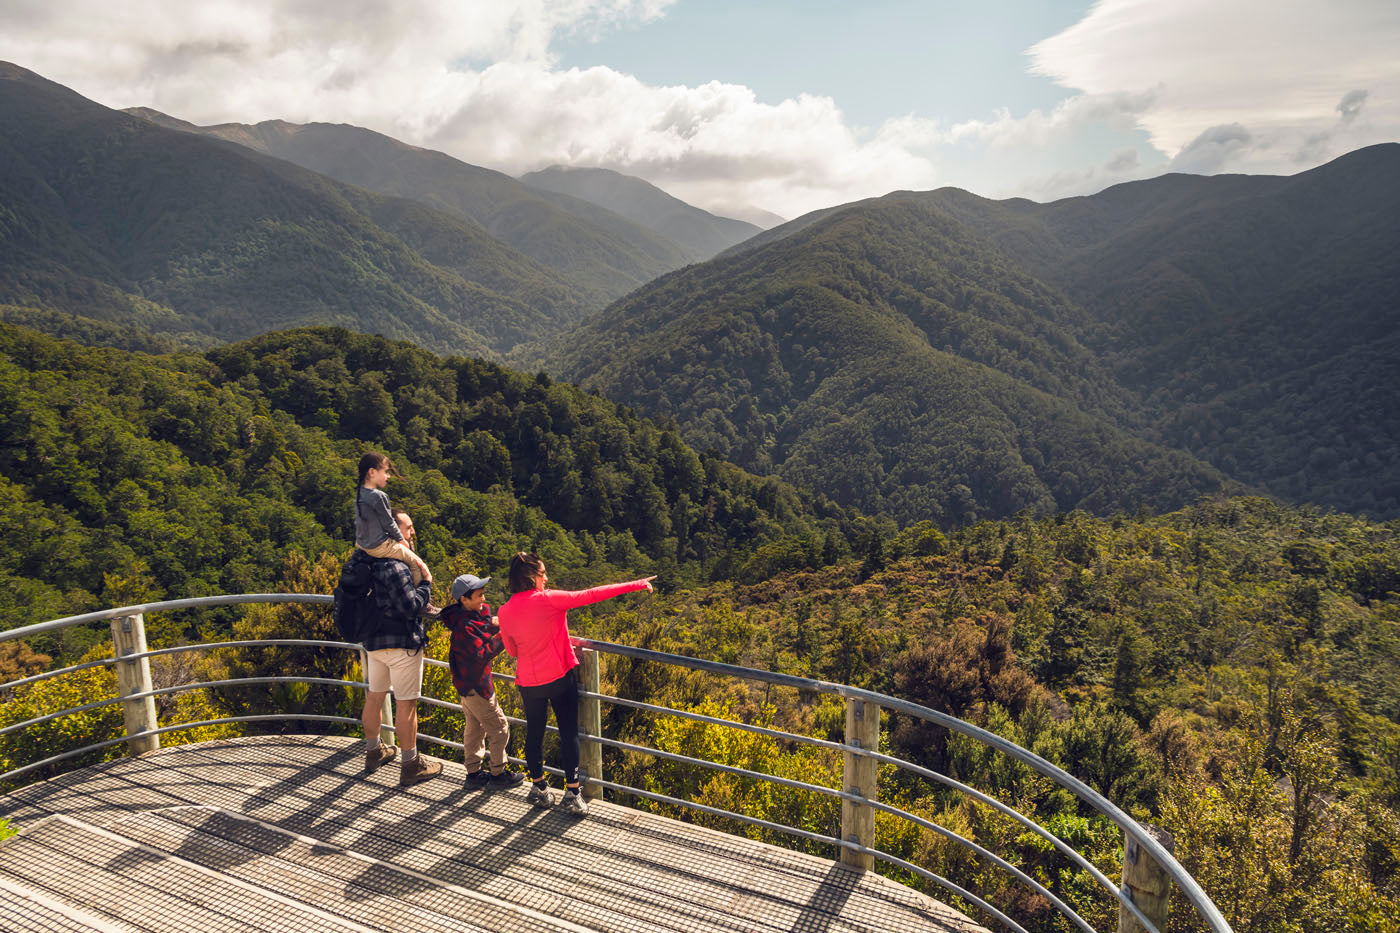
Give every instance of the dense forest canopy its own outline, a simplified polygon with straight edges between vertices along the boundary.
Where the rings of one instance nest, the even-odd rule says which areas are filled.
[[[0,629],[154,599],[257,591],[328,592],[350,544],[355,462],[367,448],[389,452],[402,474],[387,491],[416,517],[420,549],[442,581],[466,569],[500,579],[515,549],[539,550],[561,586],[656,572],[662,593],[642,604],[577,612],[576,630],[600,638],[874,688],[971,720],[1041,754],[1177,837],[1177,854],[1241,932],[1397,931],[1400,875],[1400,146],[1376,146],[1291,178],[1167,176],[1049,205],[988,201],[957,190],[896,194],[799,218],[715,259],[653,280],[571,332],[589,302],[648,265],[604,235],[573,259],[575,222],[497,179],[437,163],[444,210],[355,188],[276,159],[104,109],[15,66],[0,66],[0,519],[15,544],[0,551]],[[893,717],[885,725],[889,750],[978,786],[1062,834],[1108,871],[1122,858],[1117,829],[1031,773],[945,732]],[[606,672],[613,691],[841,740],[839,704],[652,673],[621,662]],[[1112,920],[1087,881],[988,810],[891,773],[886,799],[1003,853],[1103,926]],[[838,758],[613,711],[612,730],[669,749],[839,787]],[[154,645],[199,638],[330,636],[328,613],[312,606],[261,606],[147,620]],[[699,801],[823,827],[830,804],[615,756],[608,766],[638,786],[684,785]],[[925,833],[880,822],[880,847],[1002,898],[1041,929],[1060,931],[1046,904]],[[277,689],[162,697],[162,716],[183,721],[249,712],[354,713],[351,693]],[[345,656],[300,649],[217,653],[196,664],[156,663],[162,684],[296,669],[345,675]],[[0,767],[121,734],[119,709],[0,737]],[[0,680],[110,653],[100,626],[0,646]],[[112,691],[111,671],[93,668],[5,696],[4,725]],[[429,184],[391,159],[372,168],[378,184]],[[305,136],[306,157],[337,157],[334,128]],[[495,362],[547,357],[549,369],[586,389]],[[432,709],[423,728],[451,736],[458,720]],[[1179,909],[1169,933],[1200,929]],[[218,726],[173,741],[228,734]]]
[[[333,329],[284,332],[198,354],[158,356],[85,347],[0,324],[0,484],[6,520],[28,544],[0,558],[5,628],[127,600],[260,591],[275,585],[288,554],[344,553],[350,545],[355,463],[366,448],[387,451],[405,475],[389,489],[395,503],[414,510],[428,559],[471,554],[482,572],[499,574],[516,548],[549,546],[562,580],[578,568],[626,567],[663,573],[671,586],[708,579],[765,575],[777,568],[820,565],[842,556],[876,524],[771,478],[757,478],[687,447],[672,428],[641,419],[627,409],[541,376],[522,375],[479,360],[437,357],[410,345]]]

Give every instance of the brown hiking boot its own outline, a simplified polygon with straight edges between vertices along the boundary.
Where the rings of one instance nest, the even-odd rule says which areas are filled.
[[[440,762],[427,760],[425,756],[420,754],[410,760],[405,758],[401,763],[400,786],[404,787],[413,785],[429,779],[441,773],[444,765]]]
[[[368,774],[376,770],[381,766],[391,761],[396,757],[398,749],[394,746],[381,744],[377,749],[366,752],[364,771]]]

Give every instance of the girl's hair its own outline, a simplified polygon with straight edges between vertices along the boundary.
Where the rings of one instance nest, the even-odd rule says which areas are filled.
[[[356,510],[357,516],[363,516],[361,501],[363,494],[363,488],[368,474],[371,469],[386,469],[392,474],[394,470],[391,462],[387,456],[381,453],[371,451],[364,454],[359,461],[359,480],[356,490]]]
[[[364,454],[359,461],[359,485],[363,486],[369,471],[373,469],[385,469],[393,473],[393,467],[388,457],[381,453],[371,451]]]
[[[543,566],[543,561],[535,554],[521,551],[517,553],[512,557],[509,568],[509,578],[508,585],[511,594],[533,590],[536,585],[535,578]]]

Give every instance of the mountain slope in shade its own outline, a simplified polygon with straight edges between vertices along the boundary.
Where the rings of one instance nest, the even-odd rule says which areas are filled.
[[[1286,498],[1387,517],[1400,513],[1400,415],[1395,396],[1400,375],[1400,144],[1366,147],[1296,176],[1170,176],[1111,188],[1097,195],[1040,205],[1025,201],[992,202],[948,189],[929,195],[933,202],[993,242],[1039,278],[1064,290],[1095,322],[1081,338],[1109,362],[1120,383],[1144,399],[1159,440],[1202,456],[1239,478]]]
[[[1005,256],[945,214],[912,201],[886,200],[835,213],[780,241],[670,274],[617,303],[573,334],[552,362],[559,373],[649,412],[674,416],[692,445],[718,452],[753,470],[770,470],[848,503],[907,521],[931,517],[950,522],[1031,510],[1164,508],[1233,485],[1218,471],[1189,456],[1135,437],[1136,403],[1074,334],[1092,325],[1081,309],[1008,263]]]
[[[330,323],[406,339],[441,350],[489,355],[582,315],[576,296],[544,268],[470,225],[412,202],[378,196],[239,147],[169,130],[93,103],[16,65],[0,64],[0,217],[0,302],[59,310],[86,318],[136,324],[150,331],[208,342],[306,323]]]
[[[521,181],[532,187],[574,197],[597,204],[652,229],[681,245],[697,260],[706,259],[760,232],[760,228],[744,221],[715,215],[686,203],[641,179],[604,169],[553,166],[546,169],[521,176]]]
[[[411,146],[384,135],[352,125],[266,121],[255,125],[225,124],[201,127],[143,107],[126,111],[171,128],[226,140],[377,193],[410,199],[469,222],[550,269],[579,294],[584,304],[595,310],[657,276],[703,257],[644,226],[586,200],[536,190],[502,173],[460,161],[440,152]]]
[[[1400,145],[1365,148],[1297,176],[1170,176],[1118,186],[1093,196],[1040,205],[1023,199],[991,201],[957,189],[898,193],[808,214],[733,247],[719,258],[738,270],[759,253],[790,256],[781,245],[809,243],[816,232],[891,211],[895,205],[956,225],[965,252],[993,252],[1006,267],[1042,288],[1074,312],[1049,314],[1063,329],[1048,342],[1071,341],[1094,365],[1071,363],[1116,409],[1056,389],[1045,374],[1063,371],[1047,360],[1035,385],[1151,443],[1202,458],[1236,479],[1286,498],[1384,517],[1400,516],[1400,397],[1400,165]],[[844,259],[828,262],[825,274],[854,290],[873,273]],[[919,288],[908,258],[873,261],[877,272]],[[945,347],[961,357],[989,363],[986,340],[972,339]],[[955,251],[933,248],[929,260],[951,272],[959,267]],[[1019,349],[1010,352],[1025,367],[1036,359]],[[910,242],[937,237],[920,226]],[[870,254],[888,253],[888,244],[869,243]],[[782,279],[776,263],[762,276]]]

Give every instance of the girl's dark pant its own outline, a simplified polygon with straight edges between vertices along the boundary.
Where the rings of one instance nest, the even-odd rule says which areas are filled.
[[[544,776],[543,747],[549,707],[553,708],[560,735],[561,761],[566,783],[577,782],[580,757],[580,745],[578,735],[578,717],[579,701],[576,669],[572,669],[566,675],[548,684],[518,687],[526,717],[525,755],[528,776],[533,780]]]

